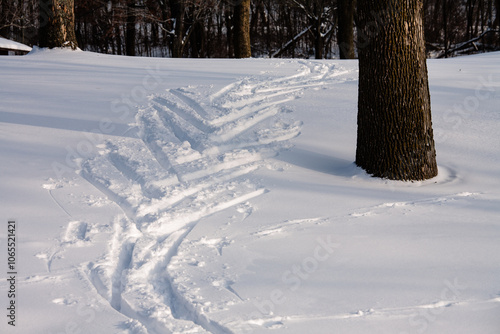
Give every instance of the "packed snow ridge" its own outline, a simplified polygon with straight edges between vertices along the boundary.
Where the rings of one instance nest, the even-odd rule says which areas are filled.
[[[299,97],[308,88],[317,88],[332,82],[342,80],[343,71],[331,65],[303,63],[301,71],[291,76],[267,81],[247,78],[215,91],[208,87],[194,87],[171,89],[162,94],[150,97],[149,104],[137,112],[136,121],[140,138],[126,138],[107,141],[100,149],[100,155],[84,162],[80,173],[122,209],[124,216],[116,217],[108,254],[100,260],[89,263],[86,272],[98,292],[115,309],[131,319],[130,325],[136,332],[159,333],[233,333],[228,327],[210,318],[209,313],[243,301],[231,287],[231,279],[222,279],[210,289],[226,292],[219,301],[206,300],[194,290],[200,288],[186,285],[189,280],[183,276],[186,266],[203,267],[203,262],[186,263],[180,254],[194,242],[186,238],[190,231],[207,216],[236,205],[243,205],[251,199],[267,192],[266,188],[252,182],[245,176],[265,165],[265,160],[289,145],[288,140],[300,135],[301,123],[294,120],[283,104]],[[224,246],[232,240],[216,239],[196,241],[221,255]],[[78,240],[85,240],[85,226],[70,225]]]

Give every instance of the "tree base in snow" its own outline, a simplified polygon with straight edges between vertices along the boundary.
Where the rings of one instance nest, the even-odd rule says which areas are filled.
[[[356,164],[374,176],[396,180],[422,180],[432,178],[437,175],[436,155],[432,128],[430,98],[428,83],[425,46],[422,22],[422,2],[415,0],[393,6],[391,1],[358,0],[358,13],[359,19],[358,32],[359,77],[357,149],[356,154]]]

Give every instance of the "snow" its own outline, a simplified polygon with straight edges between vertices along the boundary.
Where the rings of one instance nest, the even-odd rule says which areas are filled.
[[[28,52],[32,50],[32,48],[28,46],[21,43],[6,39],[2,37],[0,37],[0,49],[8,49],[13,50],[26,51]]]
[[[498,333],[500,329],[500,220],[500,147],[499,143],[500,53],[428,61],[439,173],[435,179],[413,183],[373,179],[353,164],[356,141],[357,61],[260,59],[230,60],[129,58],[78,51],[36,49],[26,57],[0,59],[0,150],[2,157],[0,180],[0,215],[5,223],[0,231],[1,304],[5,314],[0,324],[1,333],[353,333]],[[16,220],[16,327],[8,325],[7,308],[10,302],[7,263],[7,220]]]

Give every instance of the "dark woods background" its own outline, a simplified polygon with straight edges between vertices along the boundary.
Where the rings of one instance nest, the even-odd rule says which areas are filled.
[[[235,8],[239,0],[75,0],[75,27],[78,44],[81,49],[110,54],[164,57],[223,58],[235,56],[234,44]],[[345,17],[337,6],[341,0],[252,0],[250,26],[252,57],[270,57],[330,58],[339,57],[339,48],[337,44],[338,27]],[[424,24],[429,56],[435,57],[500,49],[499,18],[500,0],[424,0]],[[38,0],[0,0],[0,36],[30,45],[38,45]]]

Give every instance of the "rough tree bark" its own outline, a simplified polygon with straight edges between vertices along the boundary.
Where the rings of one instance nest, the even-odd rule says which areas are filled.
[[[251,57],[250,29],[250,0],[241,0],[236,4],[234,17],[235,19],[235,36],[234,34],[235,42],[235,46],[234,50],[236,58],[247,58]]]
[[[338,25],[337,40],[339,47],[340,59],[355,59],[354,34],[354,13],[356,4],[356,0],[338,0]]]
[[[75,23],[74,8],[74,0],[39,0],[39,18],[40,22],[39,35],[39,46],[51,48],[58,47],[70,47],[75,50],[78,47],[76,38],[74,21]]]
[[[359,71],[358,121],[356,164],[374,176],[397,180],[422,180],[431,178],[437,175],[436,153],[433,136],[424,39],[422,20],[422,0],[358,0],[358,38],[364,37],[363,43],[358,42]]]

